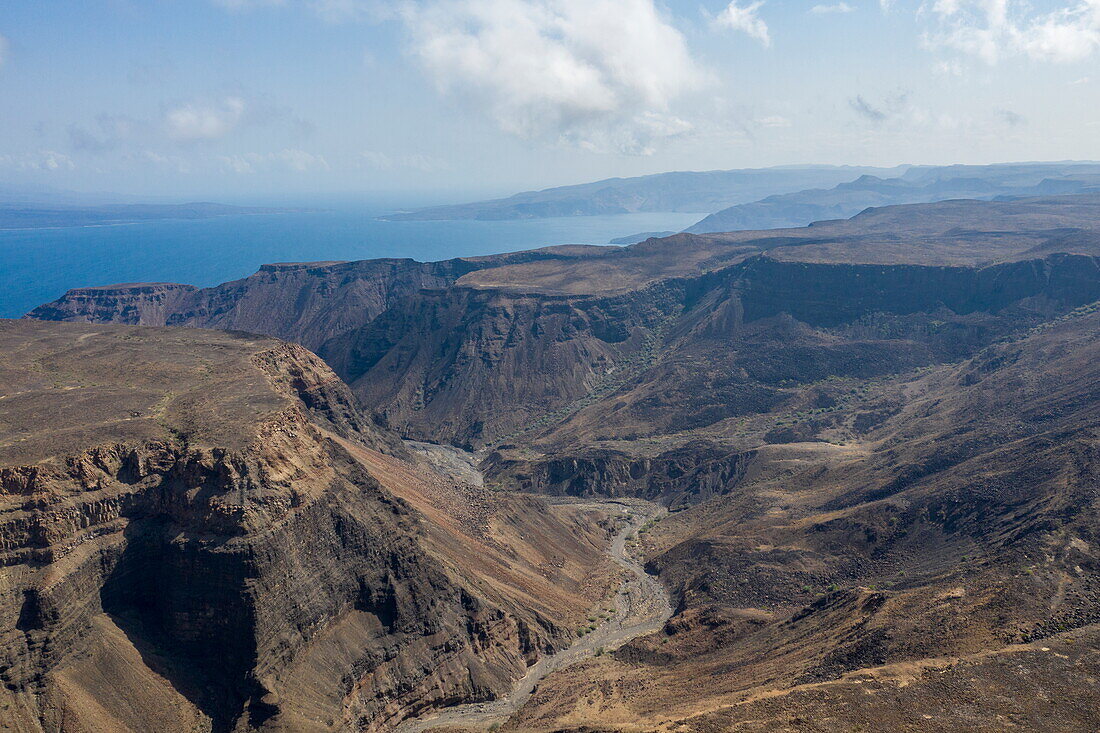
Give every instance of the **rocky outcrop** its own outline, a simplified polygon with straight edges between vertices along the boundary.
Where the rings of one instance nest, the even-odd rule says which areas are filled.
[[[336,730],[382,730],[433,705],[489,699],[509,688],[536,658],[572,638],[568,579],[548,572],[542,582],[562,588],[539,608],[518,602],[530,588],[459,562],[460,538],[439,546],[437,539],[452,522],[440,504],[427,516],[404,499],[420,480],[403,447],[362,415],[352,395],[325,364],[300,346],[211,332],[9,322],[2,330],[4,393],[20,396],[0,409],[6,429],[0,436],[1,678],[7,688],[0,722],[20,730]],[[515,531],[535,536],[565,565],[598,563],[597,544],[585,551],[580,526],[567,526],[535,509],[530,520],[502,514],[501,522],[538,523]],[[87,405],[71,437],[59,441],[53,426],[37,422],[63,399]],[[52,363],[61,380],[96,373],[99,382],[60,390],[42,382],[26,360]],[[519,543],[511,545],[517,572],[544,557]],[[127,374],[109,375],[102,361],[121,352],[132,368]],[[484,568],[504,563],[490,542],[481,553]],[[481,497],[483,527],[491,527],[496,505]],[[210,412],[200,398],[202,390],[219,390]],[[115,388],[117,380],[131,380],[132,392]]]
[[[72,290],[57,300],[32,310],[26,317],[44,320],[162,326],[181,326],[246,331],[294,341],[314,350],[326,340],[364,325],[398,301],[425,288],[445,288],[466,273],[503,264],[584,256],[586,248],[553,247],[525,252],[423,263],[408,259],[379,259],[348,262],[281,263],[264,265],[252,276],[201,290],[190,285],[138,283]]]
[[[478,266],[462,260],[423,264],[410,260],[386,259],[343,263],[289,263],[265,265],[253,276],[203,290],[185,285],[139,284],[73,290],[58,300],[31,311],[28,317],[49,320],[183,326],[239,330],[285,338],[315,348],[324,340],[371,320],[395,300],[425,287],[443,287]]]
[[[622,451],[599,449],[530,459],[495,451],[486,458],[482,466],[487,479],[518,490],[551,495],[586,496],[632,496],[658,501],[674,509],[680,509],[733,491],[744,477],[756,452],[731,453],[726,447],[697,441],[651,457],[638,457]]]
[[[171,283],[137,283],[97,287],[78,288],[68,291],[62,298],[34,309],[29,316],[40,320],[100,323],[115,323],[131,325],[165,325],[178,308],[186,306],[198,289],[194,286]]]

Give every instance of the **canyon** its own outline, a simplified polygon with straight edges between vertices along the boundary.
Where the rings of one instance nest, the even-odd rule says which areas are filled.
[[[673,235],[623,247],[569,246],[433,263],[396,260],[270,264],[249,278],[210,288],[156,282],[81,288],[0,327],[0,465],[4,503],[5,723],[14,729],[353,730],[425,729],[422,722],[517,731],[1087,730],[1097,726],[1100,630],[1100,460],[1100,194],[1085,193],[994,201],[958,200],[868,209],[853,217],[798,228]],[[547,662],[584,646],[577,633],[608,633],[606,614],[627,571],[669,593],[671,616],[559,666]],[[626,526],[618,502],[652,502],[669,513]],[[552,670],[516,700],[515,685],[547,665]]]
[[[441,474],[363,416],[353,396],[327,366],[304,348],[266,338],[189,329],[146,329],[7,321],[0,325],[4,390],[0,400],[3,555],[3,725],[12,730],[231,730],[249,728],[280,730],[386,729],[430,706],[495,697],[539,657],[569,644],[579,621],[611,587],[613,571],[604,553],[611,529],[606,515],[589,509],[545,505],[533,497],[497,497]]]

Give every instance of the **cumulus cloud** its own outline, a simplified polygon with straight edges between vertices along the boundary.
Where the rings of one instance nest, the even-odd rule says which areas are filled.
[[[845,14],[853,12],[857,9],[846,2],[839,2],[839,3],[828,5],[816,5],[811,8],[810,12],[814,14]]]
[[[701,87],[707,78],[689,52],[683,36],[660,13],[652,0],[432,0],[404,6],[402,16],[409,33],[411,52],[442,92],[465,96],[489,112],[503,131],[524,138],[549,138],[596,149],[613,149],[628,153],[650,153],[658,140],[682,134],[690,124],[671,113],[672,104],[681,96]]]
[[[974,56],[992,65],[1007,56],[1022,55],[1037,60],[1067,63],[1086,60],[1100,50],[1100,0],[1085,0],[1052,10],[1039,11],[1022,0],[936,0],[929,9],[938,27],[926,35],[929,46],[949,49],[964,54]]]
[[[770,46],[771,42],[768,25],[757,14],[763,4],[762,0],[743,6],[733,0],[715,19],[715,23],[720,26],[743,32],[759,41],[766,47]]]
[[[247,106],[244,100],[239,97],[228,97],[216,103],[198,103],[182,105],[168,110],[164,120],[166,128],[170,137],[181,142],[190,142],[219,139],[225,136],[235,129],[243,119]]]

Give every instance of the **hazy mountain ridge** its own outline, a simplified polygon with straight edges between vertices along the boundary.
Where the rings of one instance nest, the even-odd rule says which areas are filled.
[[[1022,197],[1082,193],[1100,190],[1100,165],[1091,163],[1045,164],[1038,163],[980,166],[912,167],[896,179],[865,175],[853,181],[841,183],[830,189],[814,189],[779,195],[717,211],[684,231],[695,233],[797,227],[824,220],[848,218],[868,208],[902,204],[925,203],[953,199],[992,199],[1000,197]]]
[[[653,211],[711,212],[732,204],[751,201],[767,195],[799,190],[808,186],[837,184],[865,173],[883,174],[902,171],[904,167],[889,169],[869,167],[836,167],[823,166],[696,172],[674,172],[631,178],[619,178],[521,193],[507,198],[475,203],[433,207],[416,211],[389,215],[386,219],[398,221],[470,219],[496,220],[616,214]]]

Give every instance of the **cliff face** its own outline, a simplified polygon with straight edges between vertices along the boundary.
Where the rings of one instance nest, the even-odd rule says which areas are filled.
[[[250,277],[205,289],[176,285],[144,284],[73,290],[55,302],[39,307],[27,315],[37,319],[85,322],[112,322],[146,325],[163,325],[240,330],[290,339],[313,349],[326,339],[370,320],[388,307],[391,302],[424,287],[443,287],[477,266],[461,260],[425,264],[409,260],[390,259],[343,263],[267,264]]]
[[[381,259],[344,262],[286,263],[263,265],[258,272],[247,278],[201,289],[188,285],[139,283],[73,290],[57,300],[34,309],[26,317],[44,320],[162,326],[181,326],[246,331],[294,341],[314,350],[326,340],[368,323],[387,308],[424,288],[445,288],[462,276],[482,268],[520,262],[567,259],[588,256],[590,248],[568,246],[499,255],[423,263],[408,259]]]
[[[197,290],[194,286],[169,283],[140,283],[72,289],[58,300],[38,307],[32,311],[32,317],[42,320],[163,326],[177,309],[186,305]]]
[[[529,517],[413,464],[403,447],[361,415],[353,397],[325,364],[299,346],[208,332],[6,322],[0,325],[5,400],[0,410],[0,551],[3,557],[1,676],[6,687],[2,721],[17,730],[226,730],[245,727],[287,730],[382,729],[433,704],[489,698],[510,687],[534,659],[571,638],[572,619],[588,606],[580,588],[598,562],[602,531],[590,520],[529,507]],[[78,409],[65,432],[41,423],[42,415],[58,417],[72,405]],[[455,530],[456,516],[471,504],[484,507],[477,521]],[[461,561],[462,542],[481,546],[483,566]],[[541,605],[518,602],[541,583],[546,587]],[[512,564],[500,556],[501,538],[511,538]],[[564,559],[553,573],[537,570],[553,556]],[[115,359],[131,367],[107,379]],[[466,501],[445,499],[460,488]]]
[[[622,377],[617,372],[647,359],[655,338],[678,307],[676,287],[662,287],[612,298],[576,298],[455,288],[424,293],[401,302],[364,328],[325,343],[318,351],[348,382],[366,404],[375,405],[387,423],[403,434],[429,440],[474,445],[507,438],[529,429],[547,414],[566,409],[600,391],[608,391]]]
[[[1047,258],[978,268],[788,262],[760,256],[699,277],[670,280],[641,290],[606,297],[557,295],[456,287],[424,293],[396,304],[368,325],[325,343],[318,351],[393,428],[407,437],[476,446],[529,442],[556,425],[554,434],[539,441],[578,446],[597,440],[701,428],[728,419],[765,412],[791,397],[791,387],[831,377],[867,378],[967,356],[995,339],[1100,297],[1100,267],[1094,257],[1053,254]]]
[[[634,496],[661,502],[676,511],[731,492],[744,478],[756,451],[732,453],[724,446],[696,441],[653,456],[639,456],[609,449],[571,452],[567,455],[552,455],[543,460],[527,461],[497,452],[488,455],[482,466],[488,478],[503,485],[538,494],[575,496]]]

